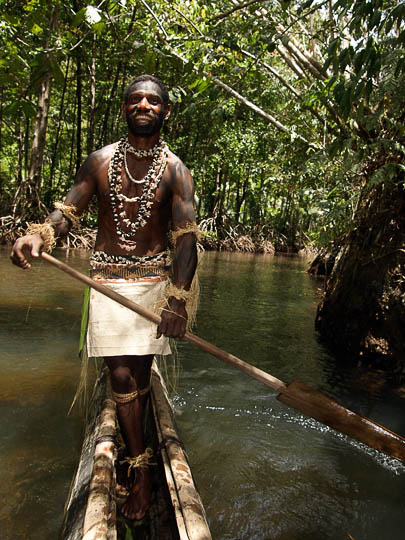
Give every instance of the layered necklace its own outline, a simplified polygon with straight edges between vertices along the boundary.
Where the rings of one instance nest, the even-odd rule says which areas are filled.
[[[136,149],[130,144],[126,135],[118,144],[111,160],[108,172],[110,197],[116,232],[119,239],[118,246],[127,251],[133,251],[136,247],[136,242],[132,239],[138,230],[146,225],[151,213],[156,190],[166,168],[168,151],[167,145],[161,137],[158,142],[152,149],[146,150]],[[127,151],[139,158],[152,157],[152,163],[143,179],[137,180],[130,174],[127,163]],[[123,193],[121,172],[124,165],[128,178],[132,183],[145,185],[140,196],[128,197]],[[124,207],[124,203],[138,203],[139,207],[134,222],[129,219]]]

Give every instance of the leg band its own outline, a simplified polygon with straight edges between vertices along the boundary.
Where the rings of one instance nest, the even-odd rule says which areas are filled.
[[[133,401],[139,397],[137,396],[142,396],[146,394],[150,391],[150,385],[148,385],[148,386],[142,389],[133,391],[133,392],[124,394],[113,392],[113,397],[116,403],[121,404],[125,404]]]
[[[138,396],[138,390],[136,390],[130,393],[126,393],[122,394],[123,393],[117,393],[113,391],[113,397],[116,403],[121,404],[125,404],[135,400]]]
[[[132,469],[141,468],[146,468],[152,465],[156,465],[156,463],[152,461],[153,456],[153,452],[152,448],[148,447],[143,454],[141,454],[135,457],[126,457],[124,461],[120,461],[120,464],[129,463],[128,472],[129,477]]]

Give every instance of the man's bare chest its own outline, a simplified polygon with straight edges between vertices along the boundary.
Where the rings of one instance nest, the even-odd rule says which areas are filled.
[[[123,170],[121,180],[118,185],[111,184],[108,178],[104,178],[98,183],[97,190],[97,197],[99,208],[105,211],[112,211],[122,213],[124,210],[127,215],[135,216],[141,209],[146,209],[152,214],[161,212],[171,204],[171,192],[168,185],[168,180],[164,174],[157,186],[151,186],[146,183],[135,183],[130,181]]]

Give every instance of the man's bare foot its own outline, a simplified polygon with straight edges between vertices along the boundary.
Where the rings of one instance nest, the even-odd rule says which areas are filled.
[[[134,484],[130,490],[129,496],[123,504],[120,511],[122,515],[131,520],[141,520],[146,514],[149,508],[152,488],[151,475],[149,468],[139,468],[136,472],[136,479]]]

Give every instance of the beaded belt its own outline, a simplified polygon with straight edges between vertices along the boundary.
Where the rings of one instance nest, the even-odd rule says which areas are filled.
[[[171,262],[170,252],[167,250],[154,255],[148,256],[118,255],[110,254],[100,251],[95,251],[90,259],[90,276],[94,279],[117,279],[134,280],[144,278],[154,278],[159,277],[166,280],[169,273]]]

